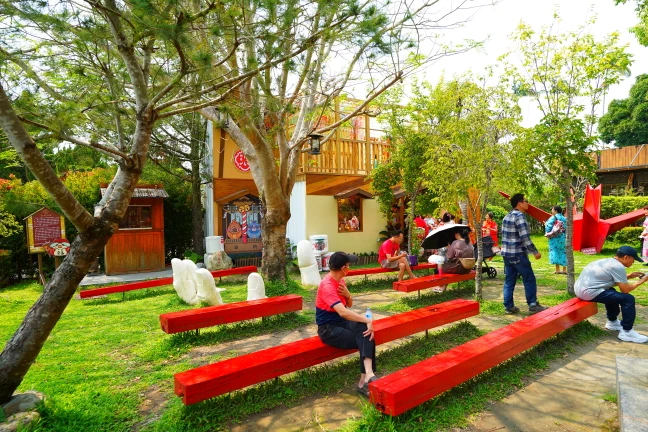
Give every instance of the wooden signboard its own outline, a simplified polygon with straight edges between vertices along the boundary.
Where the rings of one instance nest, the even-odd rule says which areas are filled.
[[[66,239],[65,226],[64,217],[53,211],[46,208],[42,208],[26,218],[27,222],[27,237],[29,253],[47,253],[46,246],[60,239]]]

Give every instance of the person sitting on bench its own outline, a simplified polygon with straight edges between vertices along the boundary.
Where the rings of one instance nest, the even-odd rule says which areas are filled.
[[[400,246],[404,239],[403,231],[397,229],[390,238],[384,241],[379,250],[378,255],[378,261],[382,268],[391,269],[399,269],[398,277],[398,281],[402,281],[406,270],[410,278],[414,278],[406,252],[400,250]]]
[[[467,274],[472,270],[472,266],[466,268],[460,259],[470,259],[470,261],[474,266],[474,249],[469,239],[469,229],[467,228],[462,230],[455,232],[455,239],[448,247],[445,260],[441,267],[441,272],[451,274]],[[433,288],[433,292],[441,293],[445,291],[448,285],[443,285],[438,287]]]
[[[648,281],[648,276],[640,272],[633,272],[627,275],[625,269],[630,267],[636,261],[643,262],[635,249],[629,246],[622,246],[617,251],[614,257],[601,259],[592,262],[585,266],[575,283],[575,294],[582,300],[603,303],[606,309],[607,321],[605,328],[614,331],[619,331],[618,338],[623,341],[639,343],[644,343],[648,341],[648,337],[637,333],[633,328],[636,315],[635,302],[635,297],[628,293]],[[635,283],[629,283],[628,278],[641,278]],[[617,319],[620,312],[622,316],[622,321]],[[619,287],[620,292],[616,291],[615,286]]]
[[[374,332],[372,320],[349,309],[353,304],[353,299],[343,279],[349,269],[349,263],[357,261],[357,256],[336,251],[329,259],[330,272],[325,276],[319,285],[316,297],[316,322],[318,326],[318,335],[324,344],[341,349],[359,349],[360,359],[360,378],[357,391],[368,397],[368,384],[376,379],[375,349]]]

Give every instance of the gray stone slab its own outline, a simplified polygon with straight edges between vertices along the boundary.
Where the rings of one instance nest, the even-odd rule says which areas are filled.
[[[616,356],[617,382],[617,388],[620,430],[623,432],[644,432],[648,430],[648,360],[640,358],[623,356]]]

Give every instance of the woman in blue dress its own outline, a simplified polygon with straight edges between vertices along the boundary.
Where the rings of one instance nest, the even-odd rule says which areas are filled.
[[[550,263],[555,265],[555,274],[567,274],[566,268],[567,264],[567,260],[565,248],[565,241],[566,235],[564,231],[563,232],[549,239],[549,257]],[[554,206],[551,211],[552,215],[545,223],[545,232],[549,234],[552,230],[556,221],[558,220],[562,223],[564,228],[566,229],[567,223],[566,218],[562,215],[562,210],[560,206]],[[562,265],[562,272],[560,268]]]

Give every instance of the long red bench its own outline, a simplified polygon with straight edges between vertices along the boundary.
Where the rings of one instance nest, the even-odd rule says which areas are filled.
[[[157,279],[112,286],[79,291],[80,293],[80,298],[89,298],[97,296],[130,291],[161,286],[173,284],[173,277]],[[252,273],[257,271],[257,266],[247,266],[245,267],[240,267],[223,270],[213,271],[210,272],[214,278],[232,275]]]
[[[408,292],[419,291],[423,289],[455,283],[468,280],[473,280],[477,274],[474,270],[466,274],[439,274],[399,281],[393,283],[393,289],[403,292]]]
[[[160,322],[162,330],[166,333],[171,334],[193,330],[251,319],[298,311],[302,310],[303,302],[301,296],[291,294],[287,295],[256,300],[238,302],[168,313],[160,314]]]
[[[358,351],[353,349],[338,349],[323,344],[318,336],[309,338],[222,361],[180,373],[175,375],[175,394],[182,398],[184,404],[189,405],[286,374],[328,361]],[[407,312],[376,320],[374,324],[376,344],[381,344],[449,323],[479,314],[479,303],[460,299]]]
[[[347,272],[346,277],[352,276],[365,275],[385,273],[397,271],[400,269],[396,268],[390,268],[375,267],[371,268],[352,269]],[[437,265],[432,263],[425,263],[418,265],[410,267],[413,270],[433,269],[437,268]]]
[[[574,299],[506,326],[495,331],[384,377],[369,384],[370,400],[381,413],[396,416],[436,396],[501,363],[597,313],[596,303],[582,301],[578,299]]]

